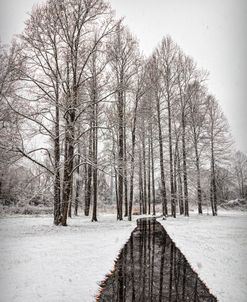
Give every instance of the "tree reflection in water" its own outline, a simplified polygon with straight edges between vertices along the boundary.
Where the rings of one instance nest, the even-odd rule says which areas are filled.
[[[176,246],[164,229],[153,217],[146,219],[138,219],[136,228],[132,233],[130,238],[121,251],[115,265],[114,269],[101,284],[101,289],[97,301],[103,302],[107,301],[126,302],[149,302],[174,301],[213,302],[218,300],[209,292],[209,290],[193,270],[184,256]]]

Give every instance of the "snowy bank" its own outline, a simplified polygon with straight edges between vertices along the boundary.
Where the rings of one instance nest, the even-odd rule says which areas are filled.
[[[113,266],[113,262],[121,248],[128,239],[136,224],[135,222],[116,222],[116,217],[112,215],[106,215],[99,218],[99,223],[91,223],[90,219],[82,218],[75,218],[70,221],[70,226],[66,227],[56,227],[52,225],[52,218],[44,217],[21,217],[1,218],[0,223],[0,290],[1,294],[0,299],[1,302],[27,302],[31,301],[54,302],[76,301],[85,302],[95,301],[95,296],[98,290],[98,283],[104,279],[105,275]]]
[[[177,219],[169,218],[165,221],[159,220],[165,228],[178,247],[186,257],[193,268],[199,275],[199,276],[207,285],[220,302],[247,302],[247,213],[221,211],[217,217],[207,216],[200,216],[193,214],[189,218],[177,216]]]
[[[93,223],[88,219],[83,217],[70,220],[70,225],[66,228],[53,226],[51,217],[18,217],[1,218],[0,223],[0,302],[65,302],[69,301],[76,302],[89,302],[94,301],[98,290],[98,284],[113,267],[114,261],[123,245],[128,239],[137,222],[116,222],[116,215],[105,215],[100,217],[99,223]],[[221,302],[246,302],[247,292],[247,214],[239,212],[221,212],[218,217],[192,215],[188,218],[182,217],[175,219],[169,218],[165,221],[159,220],[165,227],[169,234],[181,250],[200,277]]]

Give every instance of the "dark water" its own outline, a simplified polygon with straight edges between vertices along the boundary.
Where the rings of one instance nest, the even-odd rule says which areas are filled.
[[[97,301],[135,302],[178,301],[189,301],[200,302],[198,301],[212,302],[217,300],[209,291],[205,284],[200,280],[198,276],[192,269],[186,259],[180,251],[175,245],[164,229],[156,220],[152,219],[140,219],[137,223],[137,228],[133,231],[129,240],[122,249],[118,258],[115,264],[114,270],[110,273],[102,283],[99,295]]]

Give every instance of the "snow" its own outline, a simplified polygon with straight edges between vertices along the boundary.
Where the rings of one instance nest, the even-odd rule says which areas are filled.
[[[0,219],[0,302],[27,302],[32,301],[43,302],[52,302],[75,301],[86,302],[95,301],[95,296],[98,290],[98,283],[104,279],[105,275],[113,266],[113,262],[121,248],[128,239],[136,224],[135,222],[116,222],[115,215],[107,215],[100,217],[99,223],[92,223],[89,219],[83,218],[74,219],[70,220],[70,226],[66,227],[56,227],[52,225],[52,218],[48,217],[26,217],[4,218]]]
[[[176,219],[170,218],[166,220],[159,220],[175,243],[185,256],[195,271],[199,274],[200,278],[204,281],[212,293],[217,297],[220,302],[247,302],[247,213],[222,211],[217,217],[192,215],[188,218],[182,216]]]
[[[27,302],[31,301],[44,302],[61,302],[65,301],[82,302],[89,302],[94,301],[98,290],[98,284],[113,267],[114,261],[120,249],[128,239],[137,222],[117,222],[115,215],[100,215],[98,223],[93,223],[87,218],[83,217],[71,219],[68,228],[52,226],[52,218],[47,216],[41,217],[25,217],[21,216],[1,218],[0,223],[0,302]],[[164,226],[176,244],[185,255],[190,263],[220,302],[246,302],[247,292],[247,214],[240,212],[235,213],[224,211],[217,217],[192,215],[188,218],[182,217],[176,219],[159,220]]]

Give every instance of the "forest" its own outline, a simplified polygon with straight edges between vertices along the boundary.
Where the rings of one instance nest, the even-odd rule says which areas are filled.
[[[0,192],[1,210],[27,214],[35,209],[48,211],[53,214],[54,225],[66,226],[69,218],[79,215],[86,215],[95,223],[98,219],[98,213],[115,212],[117,220],[132,220],[134,215],[144,214],[168,216],[189,215],[191,210],[203,214],[207,213],[217,216],[218,208],[233,199],[240,203],[247,198],[247,155],[236,149],[228,122],[215,95],[207,88],[208,72],[197,65],[194,59],[185,53],[170,36],[165,35],[149,57],[144,56],[137,39],[130,31],[122,19],[117,19],[109,3],[101,0],[49,0],[35,6],[26,22],[24,31],[13,40],[10,46],[0,44]]]

